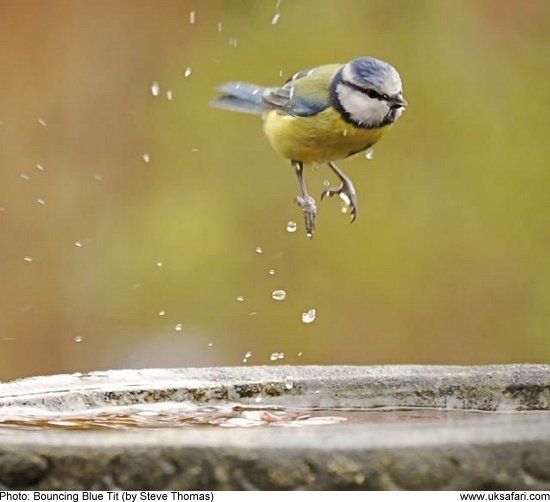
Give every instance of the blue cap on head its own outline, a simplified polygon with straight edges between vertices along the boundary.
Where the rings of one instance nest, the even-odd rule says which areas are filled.
[[[379,89],[391,88],[398,90],[401,86],[401,81],[399,75],[393,66],[385,62],[372,57],[362,57],[354,60],[350,63],[352,80],[358,85],[367,85]]]

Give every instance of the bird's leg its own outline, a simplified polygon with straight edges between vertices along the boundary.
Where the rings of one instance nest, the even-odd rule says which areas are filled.
[[[347,199],[346,201],[350,207],[351,221],[353,222],[357,215],[358,202],[356,192],[352,182],[333,162],[328,162],[328,165],[341,181],[341,186],[334,188],[330,188],[324,191],[321,196],[321,200],[325,196],[344,195]]]
[[[296,173],[300,187],[302,195],[297,197],[296,201],[302,208],[304,216],[306,233],[309,238],[312,237],[315,230],[316,218],[316,204],[315,199],[308,194],[303,176],[303,163],[300,161],[292,161],[291,163]]]

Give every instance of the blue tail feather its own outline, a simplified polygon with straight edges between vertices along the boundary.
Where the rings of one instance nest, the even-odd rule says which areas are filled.
[[[210,103],[212,106],[235,111],[240,111],[245,113],[260,114],[264,113],[269,108],[263,100],[263,92],[265,88],[252,84],[237,82],[230,82],[221,85],[216,89],[224,95],[215,99]]]

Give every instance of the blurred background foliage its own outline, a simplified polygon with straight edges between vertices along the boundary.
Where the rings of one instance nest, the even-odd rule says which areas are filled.
[[[248,351],[247,364],[345,364],[398,363],[471,364],[550,361],[550,245],[549,92],[549,2],[545,0],[337,0],[263,1],[241,0],[0,0],[0,310],[0,379],[51,373],[125,367],[239,365]],[[311,242],[305,238],[300,211],[293,201],[299,187],[287,162],[275,155],[263,136],[259,118],[209,108],[216,84],[235,79],[273,85],[300,69],[330,62],[345,62],[359,55],[372,55],[391,62],[401,73],[410,107],[395,128],[376,148],[373,161],[362,156],[340,163],[359,191],[360,217],[352,226],[337,199],[320,202],[317,233]],[[306,173],[311,192],[318,196],[330,174],[324,166]],[[302,312],[315,308],[318,314],[313,324],[302,323]],[[275,288],[287,291],[284,302],[270,298]],[[290,220],[298,222],[296,234],[285,231]],[[270,361],[273,352],[284,353],[282,360]],[[154,81],[159,83],[159,96],[150,92]]]

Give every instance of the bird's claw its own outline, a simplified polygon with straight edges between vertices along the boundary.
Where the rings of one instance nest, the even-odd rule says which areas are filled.
[[[301,207],[303,211],[306,233],[309,238],[313,238],[312,237],[315,231],[316,221],[316,203],[314,198],[308,195],[296,197],[296,201]]]
[[[346,203],[350,208],[351,222],[355,221],[357,215],[358,201],[356,193],[354,188],[350,181],[343,181],[341,185],[338,187],[329,188],[320,195],[322,200],[325,196],[332,197],[336,195],[340,196]]]

